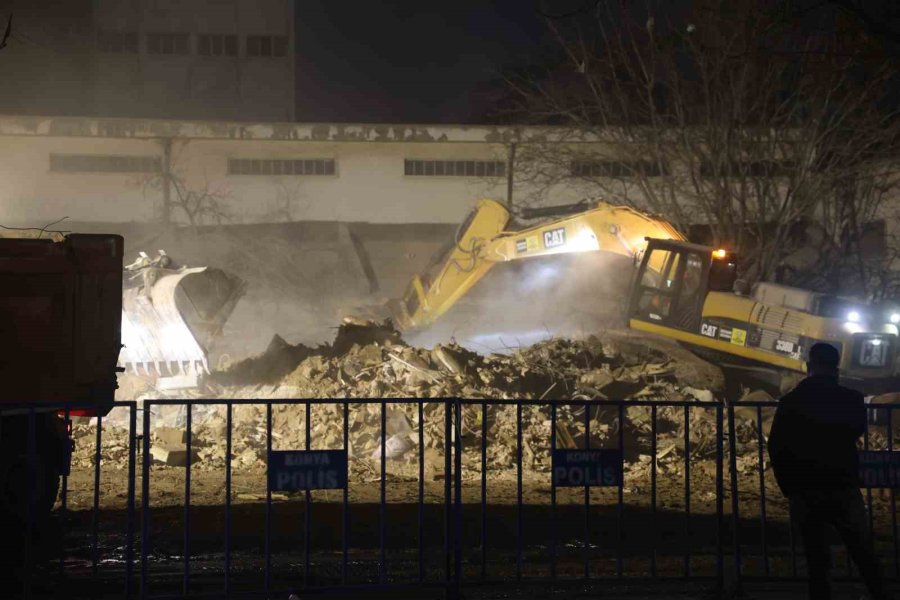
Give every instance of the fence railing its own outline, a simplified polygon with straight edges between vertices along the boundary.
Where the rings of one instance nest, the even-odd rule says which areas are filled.
[[[31,410],[1,419],[0,439],[25,441],[27,469],[22,565],[12,583],[33,598],[65,586],[71,597],[94,595],[98,589],[120,589],[126,597],[157,598],[191,596],[279,595],[308,590],[431,587],[457,591],[460,587],[508,582],[558,584],[613,580],[698,581],[721,592],[746,580],[799,578],[804,575],[801,547],[768,464],[764,446],[776,404],[638,400],[625,401],[458,399],[182,399],[121,403],[108,417],[75,423],[76,446],[70,474],[64,474],[51,520],[38,507],[47,489],[40,465],[47,461],[41,414]],[[267,480],[268,457],[280,450],[347,450],[347,484],[341,488],[274,492]],[[553,471],[554,450],[614,450],[624,466],[617,485],[558,486]],[[900,577],[900,558],[894,490],[866,490],[870,528],[882,559],[893,563],[889,574]],[[894,405],[871,405],[864,449],[893,450]],[[165,449],[160,426],[184,436]],[[51,407],[67,421],[78,405]],[[17,485],[10,469],[5,466],[4,486]],[[852,576],[849,562],[840,562],[842,576]]]
[[[767,579],[772,580],[795,579],[802,575],[802,544],[788,510],[787,501],[778,489],[769,465],[765,445],[777,402],[741,402],[728,407],[729,431],[736,431],[738,435],[729,435],[729,466],[732,504],[730,517],[734,527],[732,542],[733,569],[737,580]],[[900,540],[898,536],[895,490],[864,488],[863,495],[868,509],[868,532],[886,569],[886,574],[900,579]],[[868,406],[867,426],[862,439],[861,450],[894,451],[895,423],[900,424],[895,413],[900,405],[872,404]],[[835,578],[839,580],[854,577],[854,568],[842,544],[838,544]],[[756,502],[739,504],[733,501],[752,491]],[[824,447],[830,440],[820,440]]]

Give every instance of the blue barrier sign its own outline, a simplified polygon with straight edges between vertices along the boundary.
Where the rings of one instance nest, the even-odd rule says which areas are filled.
[[[270,451],[268,463],[268,488],[273,491],[300,491],[318,489],[344,489],[347,485],[348,458],[346,450],[321,450],[299,451],[291,450],[287,451]]]
[[[552,475],[553,485],[559,487],[610,486],[617,487],[623,485],[623,460],[622,453],[617,449],[576,450],[568,449],[554,449],[552,459]]]
[[[882,451],[859,451],[860,477],[862,487],[869,488],[900,488],[900,452]]]

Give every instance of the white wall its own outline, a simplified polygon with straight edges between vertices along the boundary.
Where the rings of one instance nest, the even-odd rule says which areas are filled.
[[[154,121],[4,117],[0,116],[0,213],[5,224],[24,223],[41,225],[66,215],[73,221],[128,222],[155,222],[162,215],[162,193],[147,186],[147,174],[63,173],[49,171],[50,153],[162,156],[161,139],[173,139],[173,169],[185,180],[188,189],[199,192],[208,189],[220,193],[233,223],[263,223],[289,221],[331,221],[388,223],[459,223],[478,198],[507,199],[507,177],[405,176],[404,159],[507,161],[507,146],[501,141],[509,135],[531,135],[486,127],[303,124]],[[331,158],[337,163],[334,176],[228,175],[228,158],[275,159]],[[515,181],[514,202],[520,204],[565,204],[596,194],[596,188],[576,179],[564,179],[548,190],[535,190],[524,180]],[[608,202],[622,202],[624,198],[610,197]],[[173,218],[185,218],[175,209]]]
[[[291,220],[365,221],[379,223],[458,223],[478,198],[486,197],[506,199],[506,178],[420,177],[404,176],[404,159],[504,160],[504,146],[483,143],[329,142],[194,140],[174,143],[174,169],[182,175],[191,190],[213,189],[222,192],[235,223],[258,223]],[[0,209],[4,223],[42,224],[67,215],[72,221],[149,222],[159,218],[162,194],[145,186],[147,177],[139,174],[63,173],[50,171],[50,153],[137,155],[161,155],[161,145],[153,140],[98,138],[0,136]],[[336,176],[281,176],[227,175],[227,158],[333,158],[336,162]]]
[[[289,203],[289,220],[328,220],[391,223],[421,222],[452,223],[459,222],[479,197],[506,198],[506,178],[414,177],[404,175],[404,159],[496,159],[497,149],[487,144],[304,142],[217,142],[196,141],[189,143],[181,160],[190,162],[195,187],[204,185],[201,177],[208,177],[212,184],[227,188],[233,198],[229,203],[238,222],[261,222],[285,219],[284,202]],[[234,158],[333,158],[336,163],[334,176],[277,176],[227,175],[225,169],[229,157]]]
[[[4,224],[41,226],[67,215],[71,221],[94,220],[113,222],[148,222],[154,219],[154,204],[144,198],[137,176],[129,174],[55,173],[50,171],[49,157],[51,153],[95,154],[146,154],[159,153],[155,142],[140,140],[116,140],[89,138],[17,137],[0,137],[0,221]]]

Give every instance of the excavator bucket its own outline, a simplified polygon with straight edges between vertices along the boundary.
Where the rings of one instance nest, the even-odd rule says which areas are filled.
[[[208,353],[245,290],[245,282],[221,270],[207,267],[174,269],[158,268],[144,266],[132,279],[133,287],[126,286],[123,296],[122,335],[123,348],[120,354],[120,363],[128,373],[154,378],[178,378],[182,383],[177,387],[193,387],[198,377],[209,371]]]

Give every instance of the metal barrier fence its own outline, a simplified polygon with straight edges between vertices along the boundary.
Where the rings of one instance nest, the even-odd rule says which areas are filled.
[[[233,408],[239,405],[264,405],[266,456],[273,451],[273,407],[301,407],[305,412],[304,450],[314,449],[310,430],[313,406],[340,405],[343,448],[349,448],[350,411],[376,406],[379,414],[378,487],[377,509],[367,511],[378,527],[367,540],[350,526],[350,514],[358,509],[348,501],[349,491],[362,484],[351,476],[340,503],[339,554],[330,566],[326,555],[317,557],[315,574],[311,559],[311,523],[313,511],[329,512],[325,503],[313,502],[312,492],[304,491],[302,539],[297,541],[303,568],[297,570],[300,588],[375,588],[387,585],[411,585],[450,588],[464,584],[515,581],[543,582],[599,580],[624,576],[702,578],[722,584],[723,408],[720,404],[692,402],[613,401],[417,400],[327,400],[229,401],[226,408],[226,447],[221,592],[228,595],[234,591],[232,528],[232,454]],[[546,455],[557,446],[557,431],[564,430],[573,446],[572,429],[588,450],[604,437],[606,444],[625,453],[625,425],[630,411],[644,410],[649,418],[648,458],[656,455],[658,410],[677,411],[683,420],[683,501],[678,548],[681,570],[674,570],[670,556],[660,556],[652,535],[647,543],[625,539],[626,504],[622,485],[615,488],[615,498],[586,487],[579,491],[584,514],[580,531],[572,531],[570,518],[560,518],[559,512],[573,513],[574,495],[560,493],[552,483],[541,501],[531,492],[526,503],[525,474],[534,482],[535,469],[525,469],[525,448],[534,456],[535,450],[524,439],[523,411],[544,413]],[[416,414],[415,493],[415,524],[400,545],[388,539],[388,484],[387,423],[388,407],[405,407]],[[696,411],[712,413],[712,462],[715,466],[711,485],[715,502],[712,541],[697,549],[691,511],[691,416]],[[150,532],[152,468],[150,458],[150,419],[144,419],[143,446],[141,579],[143,597],[156,597],[150,563],[154,540]],[[489,477],[488,451],[503,441],[490,439],[488,423],[510,417],[490,413],[514,410],[513,482]],[[426,407],[436,409],[431,420],[443,421],[443,496],[426,501],[425,456]],[[263,505],[262,594],[277,594],[295,591],[297,587],[278,588],[274,582],[279,570],[273,564],[275,504],[267,486]],[[209,581],[198,582],[192,575],[191,492],[192,468],[189,462],[185,465],[181,587],[179,594],[186,595],[209,587]],[[186,453],[191,454],[193,409],[220,401],[162,401],[145,404],[145,412],[154,406],[186,405]],[[649,491],[647,501],[652,533],[662,513],[657,506],[657,464],[651,457],[647,471]],[[602,435],[591,430],[591,422],[604,410],[612,411],[616,435]],[[464,443],[464,422],[472,413],[480,426],[477,443]],[[349,567],[365,565],[367,548],[370,577],[353,577]],[[647,566],[626,570],[626,552],[629,559],[642,554]],[[427,513],[441,513],[442,527],[426,526]],[[410,562],[396,559],[397,550],[415,554]],[[464,478],[475,484],[466,486],[474,498],[464,502]],[[570,408],[565,426],[558,411]],[[494,488],[506,489],[505,498],[497,498]],[[476,465],[464,470],[465,455]],[[391,529],[402,529],[402,523],[392,522]],[[671,529],[672,514],[665,515]]]
[[[120,415],[77,425],[90,445],[62,481],[55,518],[63,528],[51,559],[31,546],[47,542],[39,536],[24,536],[22,592],[27,597],[53,593],[64,584],[72,597],[95,595],[98,588],[120,590],[125,597],[287,596],[290,592],[425,587],[454,592],[461,587],[509,582],[551,584],[639,580],[703,581],[721,593],[749,579],[794,579],[803,575],[801,551],[782,498],[767,467],[764,445],[775,403],[541,400],[372,399],[248,400],[159,400],[119,404]],[[275,494],[265,479],[265,463],[235,465],[237,450],[242,447],[269,458],[273,450],[348,449],[349,483],[341,489]],[[616,449],[625,459],[622,485],[607,487],[558,487],[551,472],[553,449]],[[153,458],[154,419],[164,410],[182,410],[186,463],[181,467],[158,467]],[[866,490],[870,527],[883,554],[893,559],[893,576],[900,575],[895,497]],[[872,406],[864,448],[893,450],[894,405]],[[224,419],[222,460],[214,470],[192,460],[200,442],[211,443],[200,414]],[[40,416],[25,408],[29,470],[27,507],[36,505]],[[412,424],[403,433],[410,443],[397,457],[390,425],[397,413]],[[248,427],[245,411],[252,406],[260,423]],[[65,420],[80,406],[59,406]],[[38,516],[27,510],[28,532]],[[213,489],[222,503],[208,502]]]
[[[765,444],[777,402],[738,402],[728,407],[728,431],[737,433],[729,436],[729,469],[731,493],[732,548],[733,568],[736,580],[785,580],[796,579],[806,574],[801,568],[803,551],[797,530],[788,510],[787,502],[778,489],[768,464]],[[900,539],[898,535],[895,489],[863,490],[868,512],[868,532],[884,565],[886,575],[900,580]],[[867,425],[862,440],[862,450],[894,450],[895,424],[900,426],[900,418],[895,414],[900,405],[870,404],[867,409]],[[839,545],[837,580],[853,578],[855,570],[843,545]],[[753,488],[758,499],[752,512],[735,500]],[[751,468],[740,464],[741,460],[748,461]],[[772,523],[773,509],[777,519]],[[737,417],[743,417],[743,426]],[[748,438],[742,444],[740,437]]]

